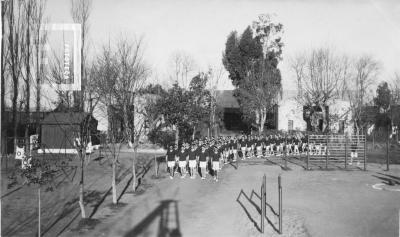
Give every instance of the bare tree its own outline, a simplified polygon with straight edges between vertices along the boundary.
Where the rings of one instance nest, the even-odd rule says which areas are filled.
[[[74,22],[76,23],[80,23],[82,27],[82,31],[81,32],[82,36],[81,53],[81,90],[79,93],[75,93],[74,99],[77,101],[77,105],[82,111],[84,108],[85,97],[86,89],[86,85],[87,81],[86,74],[87,72],[86,63],[88,51],[87,42],[90,25],[89,24],[89,18],[92,8],[92,0],[71,0],[71,7],[70,11]]]
[[[10,0],[8,3],[7,11],[6,11],[8,27],[8,42],[7,42],[9,50],[8,67],[9,73],[12,79],[13,86],[12,97],[12,122],[14,141],[14,148],[17,144],[17,113],[18,107],[19,85],[19,81],[22,76],[22,72],[25,61],[24,57],[25,43],[24,43],[26,38],[25,31],[23,2],[21,1],[14,2],[14,0]]]
[[[25,48],[23,53],[25,61],[25,73],[22,74],[25,85],[25,131],[24,135],[25,139],[25,149],[27,153],[29,146],[29,125],[31,116],[30,115],[30,102],[31,82],[32,78],[31,71],[31,64],[33,60],[33,57],[31,45],[31,34],[33,22],[32,21],[32,17],[36,2],[37,1],[28,0],[23,2],[24,12],[24,19],[26,22],[25,26],[26,28],[26,35]]]
[[[380,67],[378,62],[370,56],[363,56],[355,60],[353,65],[354,69],[354,74],[345,80],[345,84],[348,98],[350,103],[350,109],[352,113],[352,121],[356,130],[356,134],[360,134],[360,127],[362,130],[365,125],[361,123],[364,109],[366,102],[368,90],[371,86],[376,80],[379,72]]]
[[[400,74],[395,72],[393,80],[391,84],[391,87],[393,104],[399,105],[400,103]]]
[[[118,155],[121,147],[119,142],[117,143],[118,132],[116,126],[116,112],[113,108],[115,105],[116,84],[118,79],[118,69],[116,57],[110,46],[104,46],[100,55],[95,59],[93,68],[94,72],[94,80],[97,80],[94,84],[94,94],[101,100],[100,107],[101,111],[107,111],[108,125],[108,140],[106,147],[111,152],[112,168],[112,179],[111,183],[112,187],[112,200],[115,205],[117,202],[116,175],[116,166],[118,159]]]
[[[1,135],[0,133],[1,139],[1,154],[4,154],[6,145],[6,139],[3,139],[7,136],[6,135],[5,131],[7,127],[7,124],[5,124],[5,103],[6,75],[5,77],[6,71],[6,63],[8,60],[8,51],[9,53],[8,47],[5,47],[6,42],[5,33],[5,27],[6,13],[7,5],[5,1],[1,1],[1,35],[2,33],[1,42]]]
[[[123,120],[125,131],[124,137],[133,150],[134,153],[132,159],[132,171],[133,179],[132,188],[135,192],[137,183],[136,176],[136,156],[139,143],[139,139],[143,129],[135,127],[134,116],[130,115],[130,106],[138,107],[137,98],[138,100],[137,93],[143,87],[149,73],[149,70],[143,60],[142,38],[132,43],[126,40],[121,40],[117,46],[117,54],[119,69],[119,80],[117,84],[118,92],[116,95],[117,104],[122,108]]]
[[[296,57],[293,61],[291,66],[296,76],[298,91],[297,102],[303,106],[309,106],[311,109],[311,116],[315,113],[314,108],[319,108],[322,112],[322,117],[323,123],[322,130],[323,132],[327,131],[329,120],[327,112],[328,106],[334,103],[335,99],[339,98],[340,94],[344,87],[344,83],[349,73],[349,60],[344,56],[337,56],[329,48],[323,48],[319,49],[314,49],[310,54],[306,55],[306,54]]]
[[[172,80],[177,82],[181,87],[187,89],[189,85],[191,77],[190,78],[190,74],[195,71],[196,65],[195,60],[193,59],[191,55],[184,51],[176,51],[171,55],[170,64],[171,64],[172,72],[171,78]]]
[[[216,68],[209,67],[208,74],[208,79],[209,77],[208,84],[208,91],[209,89],[211,95],[210,114],[210,128],[213,134],[213,136],[217,136],[217,88],[223,75],[224,75],[224,69],[221,65],[220,67]],[[209,130],[208,134],[209,138],[211,134]]]
[[[109,121],[109,137],[112,144],[116,144],[116,137],[113,119],[114,114],[117,113],[122,117],[123,129],[122,139],[118,142],[128,144],[133,150],[132,162],[133,190],[135,191],[137,183],[136,178],[136,155],[140,137],[144,130],[144,123],[139,123],[135,117],[135,112],[141,110],[141,103],[138,94],[140,89],[143,87],[148,75],[149,71],[143,60],[142,38],[131,43],[128,39],[120,39],[113,50],[111,46],[103,47],[103,53],[97,60],[95,77],[97,81],[96,93],[101,99],[102,104],[106,107]],[[113,151],[113,179],[112,177],[113,202],[116,203],[115,167],[115,163],[118,159],[117,152],[120,148],[116,149],[114,146]]]
[[[36,125],[36,132],[39,133],[39,128],[40,118],[39,114],[41,109],[41,85],[43,81],[44,74],[44,70],[42,61],[44,54],[43,47],[47,39],[47,32],[42,30],[43,19],[46,3],[47,0],[40,0],[36,1],[34,13],[32,16],[33,29],[32,32],[34,44],[34,62],[36,74],[36,81],[35,79],[36,85],[36,119],[35,117]]]

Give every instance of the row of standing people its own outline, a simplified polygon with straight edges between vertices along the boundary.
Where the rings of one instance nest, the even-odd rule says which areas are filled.
[[[197,172],[202,179],[206,179],[208,173],[212,175],[215,181],[218,181],[218,172],[222,169],[223,165],[238,159],[246,159],[252,157],[257,157],[273,155],[281,155],[285,152],[292,152],[298,154],[305,151],[306,147],[304,146],[305,138],[294,137],[272,136],[244,136],[222,136],[218,138],[210,138],[206,137],[202,139],[195,140],[190,143],[184,143],[179,147],[176,145],[169,146],[166,156],[166,160],[171,180],[177,172],[180,174],[181,178],[185,178],[188,173],[193,180],[196,176]]]
[[[207,174],[211,174],[216,182],[218,179],[218,172],[222,169],[223,165],[238,159],[259,158],[272,156],[293,155],[303,155],[308,153],[311,155],[324,155],[328,152],[326,144],[321,143],[317,144],[314,142],[308,144],[308,137],[305,135],[294,135],[284,136],[279,134],[277,135],[252,135],[230,136],[222,136],[218,138],[208,137],[191,141],[191,143],[183,143],[180,147],[172,145],[167,150],[166,160],[171,180],[175,173],[180,173],[181,178],[185,178],[188,173],[193,180],[196,176],[197,172],[202,179],[206,179]],[[352,144],[351,158],[357,157],[356,149]]]

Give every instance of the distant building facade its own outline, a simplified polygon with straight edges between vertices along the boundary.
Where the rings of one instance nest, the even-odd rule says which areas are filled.
[[[281,95],[279,101],[272,111],[268,114],[265,129],[274,129],[282,131],[304,131],[311,130],[311,126],[310,121],[307,117],[307,108],[296,100],[297,91],[293,90],[284,90]],[[242,116],[239,104],[237,100],[234,96],[233,90],[221,90],[217,92],[217,104],[223,112],[222,118],[225,130],[245,131],[249,131],[251,128],[242,120]],[[351,134],[353,131],[351,120],[350,102],[342,98],[334,100],[334,103],[328,105],[329,116],[330,120],[329,126],[332,131],[343,134],[346,133]],[[322,127],[322,116],[321,112],[315,112],[319,117],[319,127]]]

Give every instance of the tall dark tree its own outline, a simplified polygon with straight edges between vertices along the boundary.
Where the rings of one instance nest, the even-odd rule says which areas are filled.
[[[211,95],[210,91],[205,88],[209,79],[207,73],[200,73],[192,78],[191,82],[190,82],[188,95],[189,103],[190,107],[188,109],[190,121],[191,126],[193,129],[192,139],[196,138],[195,137],[196,128],[203,122],[208,122],[211,110]]]
[[[386,112],[389,108],[391,100],[391,91],[389,87],[387,82],[382,82],[378,87],[376,92],[377,96],[374,98],[374,102],[377,107],[381,110],[383,110],[383,112]]]
[[[254,125],[262,133],[265,124],[267,113],[272,111],[274,104],[276,104],[278,95],[281,91],[281,75],[278,67],[278,63],[281,58],[283,44],[280,35],[283,28],[282,24],[273,22],[268,15],[260,15],[257,21],[253,22],[252,27],[248,26],[239,38],[234,31],[228,37],[224,54],[223,55],[223,63],[233,84],[236,88],[235,95],[241,107],[243,114],[247,121]]]
[[[378,107],[379,111],[380,112],[376,115],[375,122],[375,126],[379,128],[386,128],[390,127],[391,122],[390,115],[391,96],[391,91],[387,82],[382,82],[382,83],[378,85],[378,87],[376,91],[376,96],[374,99],[374,104]]]

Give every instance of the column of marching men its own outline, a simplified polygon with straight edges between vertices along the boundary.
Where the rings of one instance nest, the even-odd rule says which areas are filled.
[[[309,149],[311,155],[315,154],[323,155],[327,148],[320,144],[307,144],[308,138],[304,134],[288,135],[277,134],[279,135],[252,135],[230,136],[222,136],[218,138],[208,137],[184,143],[179,147],[176,145],[169,146],[166,156],[167,168],[171,179],[177,174],[184,179],[188,174],[191,179],[195,179],[197,174],[203,179],[206,179],[208,173],[216,181],[218,181],[218,174],[224,166],[230,162],[234,162],[238,159],[244,160],[251,158],[260,158],[273,156],[292,155],[305,155]]]

